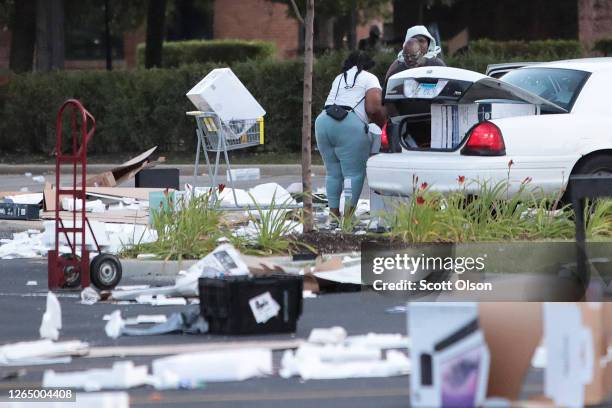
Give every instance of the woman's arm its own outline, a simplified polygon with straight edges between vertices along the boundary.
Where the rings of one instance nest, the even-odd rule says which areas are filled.
[[[368,116],[371,121],[375,123],[382,128],[386,120],[386,113],[385,108],[382,104],[382,92],[380,88],[371,88],[366,92],[365,99],[365,109]]]

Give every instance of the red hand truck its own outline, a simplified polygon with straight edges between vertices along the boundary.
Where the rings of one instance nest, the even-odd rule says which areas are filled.
[[[59,109],[57,119],[57,138],[55,150],[56,159],[55,230],[55,249],[48,252],[48,286],[50,290],[63,289],[79,289],[89,286],[90,282],[102,290],[114,288],[120,281],[122,274],[121,263],[116,256],[102,252],[86,215],[86,208],[87,146],[95,132],[95,119],[77,99],[69,99]],[[72,165],[72,186],[63,188],[60,183],[61,165]],[[61,197],[72,198],[72,206],[71,225],[62,218]],[[62,131],[64,113],[69,114],[71,140],[67,140],[69,146],[64,154]],[[86,238],[87,229],[91,234],[98,254],[90,264]],[[71,252],[60,254],[60,238],[63,234]],[[80,171],[80,187],[76,182]],[[80,199],[80,209],[76,201]],[[76,250],[80,244],[80,251]]]

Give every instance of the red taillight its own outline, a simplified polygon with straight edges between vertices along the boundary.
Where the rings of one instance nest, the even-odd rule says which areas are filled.
[[[381,149],[383,149],[387,150],[389,147],[389,141],[387,131],[387,123],[386,121],[382,128],[381,137]]]
[[[495,156],[501,156],[505,155],[505,146],[501,131],[497,126],[490,122],[483,122],[473,127],[470,133],[467,142],[461,151],[461,154],[466,155]]]

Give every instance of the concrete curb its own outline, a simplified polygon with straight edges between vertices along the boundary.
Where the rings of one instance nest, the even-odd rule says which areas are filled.
[[[259,168],[262,176],[274,176],[301,175],[301,164],[239,164],[230,166],[234,169],[247,168]],[[0,174],[8,175],[23,174],[27,172],[34,174],[53,174],[55,171],[55,164],[17,164],[13,165],[5,164],[0,164]],[[167,164],[155,166],[158,168],[178,168],[181,175],[193,175],[194,169],[194,164],[179,164],[175,165]],[[87,169],[89,173],[96,174],[108,171],[113,168],[117,164],[88,164]],[[317,175],[324,175],[325,171],[324,166],[320,165],[312,165],[312,171]],[[62,173],[67,173],[71,172],[70,166],[62,166]],[[202,174],[206,172],[206,168],[205,164],[201,164],[199,173]],[[224,175],[226,171],[226,165],[220,166],[220,174]]]

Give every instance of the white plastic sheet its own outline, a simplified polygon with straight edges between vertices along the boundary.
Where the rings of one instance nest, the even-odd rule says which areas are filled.
[[[135,366],[132,361],[122,361],[114,363],[111,369],[94,369],[76,372],[67,372],[57,373],[52,370],[45,370],[43,377],[43,387],[48,388],[74,388],[83,389],[86,391],[97,391],[105,389],[128,389],[134,387],[141,386],[150,383],[151,379],[149,375],[147,366]]]
[[[271,375],[273,371],[271,349],[244,348],[230,352],[224,351],[183,354],[159,359],[152,361],[152,370],[156,388],[176,388],[180,385],[190,387],[205,382],[241,381],[251,378]]]
[[[59,336],[59,331],[62,327],[61,307],[56,295],[49,291],[47,296],[46,305],[46,310],[43,315],[41,324],[39,329],[40,337],[46,339],[57,340]]]

